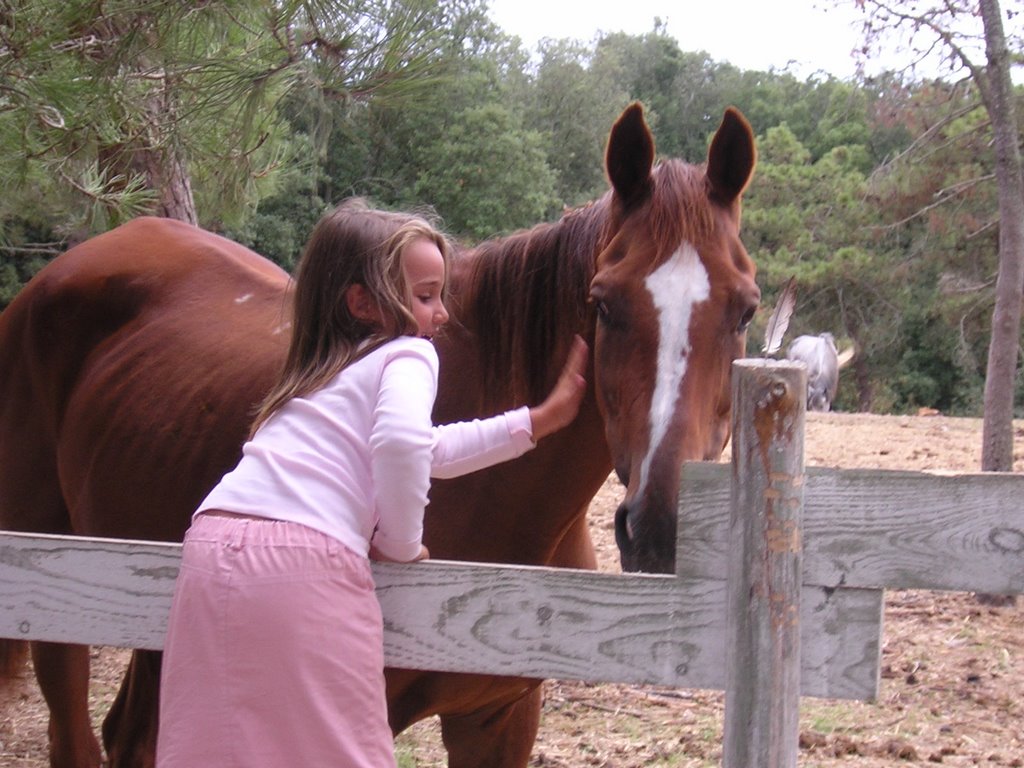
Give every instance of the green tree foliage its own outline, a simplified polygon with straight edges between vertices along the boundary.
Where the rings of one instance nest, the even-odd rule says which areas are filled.
[[[541,59],[531,86],[527,91],[524,118],[525,126],[539,135],[543,144],[547,164],[555,173],[556,192],[562,206],[572,207],[599,197],[607,187],[603,169],[604,153],[609,127],[629,102],[629,95],[606,69],[590,67],[592,51],[578,43],[567,41],[544,41],[540,50]]]
[[[598,42],[594,66],[596,71],[610,71],[622,89],[633,99],[642,101],[645,105],[649,122],[655,134],[659,151],[663,154],[677,156],[682,154],[677,127],[682,124],[681,113],[684,103],[677,95],[685,68],[685,57],[677,42],[668,35],[663,25],[656,21],[654,30],[641,36],[632,36],[619,33],[606,36]]]
[[[422,170],[416,182],[415,193],[418,198],[432,200],[450,228],[477,240],[508,232],[524,225],[544,220],[558,202],[555,196],[555,175],[547,165],[541,135],[523,128],[514,113],[497,103],[468,109],[456,116],[443,136],[422,148],[433,160],[430,167]]]
[[[921,138],[872,174],[872,193],[877,197],[878,223],[899,240],[918,287],[906,310],[916,325],[902,358],[893,362],[903,373],[896,391],[911,405],[927,405],[949,411],[979,413],[992,308],[994,276],[998,259],[995,188],[992,182],[992,158],[985,145],[989,140],[987,121],[972,89],[934,83],[921,87],[901,109],[902,116]],[[937,390],[934,403],[921,402],[921,390]],[[942,363],[942,368],[923,365],[928,356]]]
[[[997,212],[989,122],[976,87],[910,79],[892,73],[866,80],[842,81],[821,73],[803,80],[786,71],[748,72],[680,47],[659,22],[643,35],[611,34],[589,43],[548,39],[532,54],[490,22],[485,0],[374,0],[342,5],[332,2],[89,3],[75,0],[63,5],[25,2],[14,16],[0,14],[0,143],[27,149],[0,157],[0,179],[11,192],[0,201],[0,303],[67,239],[152,205],[156,187],[135,160],[149,149],[182,152],[200,221],[291,267],[320,212],[346,196],[363,195],[386,207],[434,207],[457,238],[472,241],[550,220],[606,190],[602,156],[609,127],[629,100],[642,100],[654,129],[659,153],[699,162],[726,106],[739,106],[758,133],[760,162],[744,205],[744,238],[758,265],[766,309],[790,275],[799,280],[799,303],[790,334],[831,331],[843,346],[856,345],[858,354],[843,375],[838,408],[898,411],[930,406],[952,413],[980,413],[997,259]],[[153,83],[169,83],[185,89],[152,113]]]
[[[429,72],[434,18],[427,13],[436,3],[335,2],[170,2],[151,0],[97,4],[88,0],[56,1],[5,3],[0,19],[0,82],[5,83],[0,104],[0,138],[10,150],[0,162],[0,173],[19,190],[48,177],[48,201],[66,206],[61,229],[93,233],[146,210],[195,221],[194,190],[208,225],[240,214],[257,198],[258,186],[292,157],[280,105],[288,94],[301,91],[311,95],[304,103],[362,100],[373,94],[381,99],[400,93],[410,80]]]
[[[857,387],[841,387],[841,406],[869,401],[875,388],[872,361],[895,343],[898,321],[887,298],[892,281],[889,252],[866,225],[871,212],[865,201],[866,179],[861,169],[864,151],[861,145],[839,145],[817,161],[784,122],[761,136],[758,171],[744,204],[744,240],[759,264],[759,281],[765,292],[765,304],[771,307],[776,293],[790,277],[797,277],[799,302],[789,334],[832,332],[843,347],[855,343],[859,351]]]
[[[597,44],[591,69],[594,74],[617,84],[617,88],[627,94],[629,99],[641,101],[645,105],[648,121],[655,135],[659,153],[698,162],[706,156],[708,137],[713,134],[725,109],[730,103],[721,82],[735,69],[717,65],[703,52],[685,53],[657,20],[652,31],[638,37],[619,33],[604,36]]]

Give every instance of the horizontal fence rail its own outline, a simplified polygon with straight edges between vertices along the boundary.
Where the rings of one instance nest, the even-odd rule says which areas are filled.
[[[806,467],[803,526],[803,584],[816,586],[968,591],[1007,594],[1024,592],[1024,476],[1018,473],[932,473],[886,470],[841,470]],[[704,463],[685,465],[677,554],[680,573],[690,578],[725,578],[728,548],[727,532],[730,506],[729,465]]]
[[[385,643],[389,666],[716,689],[724,687],[729,496],[729,465],[689,464],[684,469],[677,577],[615,574],[545,568],[500,566],[434,561],[406,565],[374,563],[374,575],[385,616]],[[947,476],[908,472],[808,469],[804,495],[803,582],[801,601],[801,690],[805,696],[870,699],[877,693],[883,587],[967,590],[1003,593],[1024,593],[1024,476],[979,474]],[[0,636],[148,649],[161,649],[181,548],[176,544],[0,532]]]
[[[665,576],[609,574],[574,570],[429,561],[407,565],[374,563],[374,575],[385,618],[385,647],[388,666],[446,671],[721,689],[725,675],[726,587],[724,580],[691,580]],[[178,544],[5,533],[0,534],[0,637],[159,650],[162,646],[180,555]],[[870,592],[855,589],[829,593],[811,588],[804,597],[804,692],[808,695],[841,698],[864,698],[874,696],[881,605]]]
[[[439,561],[406,564],[374,563],[373,574],[384,615],[386,663],[401,668],[726,690],[725,766],[796,766],[796,703],[800,695],[871,700],[878,694],[884,589],[903,588],[973,591],[1000,594],[1024,594],[1024,474],[940,474],[898,471],[803,468],[804,371],[784,362],[748,359],[734,364],[733,465],[689,463],[682,470],[676,575],[659,576]],[[161,649],[181,552],[181,544],[0,532],[0,637],[156,650]],[[740,412],[750,424],[734,422]]]

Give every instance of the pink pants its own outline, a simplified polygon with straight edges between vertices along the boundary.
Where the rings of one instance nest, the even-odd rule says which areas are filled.
[[[383,670],[382,619],[368,560],[329,537],[299,524],[204,514],[197,517],[185,538],[182,563],[173,601],[163,659],[157,756],[157,768],[287,768],[302,767],[389,768],[395,766],[392,736],[388,725]]]

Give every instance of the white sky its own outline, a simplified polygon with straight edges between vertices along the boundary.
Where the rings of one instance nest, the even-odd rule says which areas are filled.
[[[527,47],[533,49],[540,38],[574,38],[589,44],[598,32],[640,34],[652,31],[655,16],[666,22],[668,33],[678,41],[683,51],[706,51],[714,61],[731,63],[744,70],[784,69],[791,61],[790,71],[803,78],[821,70],[842,79],[854,75],[855,64],[850,52],[861,43],[857,13],[849,7],[821,9],[822,0],[660,0],[490,0],[491,19],[509,33],[519,36]]]

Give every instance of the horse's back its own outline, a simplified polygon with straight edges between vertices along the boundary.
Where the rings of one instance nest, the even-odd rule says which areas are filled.
[[[0,316],[0,523],[7,528],[151,538],[179,538],[187,522],[188,507],[199,502],[195,488],[207,489],[236,460],[252,406],[264,393],[287,345],[284,272],[242,246],[184,223],[144,217],[78,245],[42,269]]]

